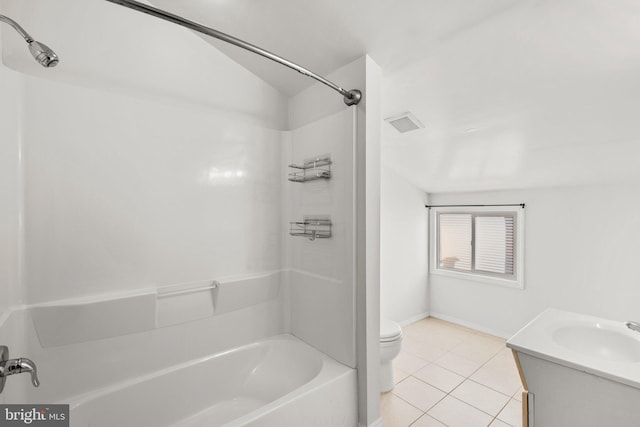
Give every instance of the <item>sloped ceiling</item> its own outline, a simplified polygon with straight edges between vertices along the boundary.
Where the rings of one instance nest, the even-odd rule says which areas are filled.
[[[383,111],[385,117],[411,110],[427,127],[402,135],[383,123],[383,163],[423,190],[431,192],[487,190],[640,180],[640,119],[640,2],[633,0],[406,0],[400,1],[372,0],[152,0],[153,4],[258,45],[323,75],[366,53],[382,67],[385,76]],[[207,41],[284,93],[293,96],[313,81],[237,48],[215,40]]]
[[[388,165],[410,181],[429,192],[468,191],[618,182],[640,179],[640,3],[635,1],[564,0],[560,1],[521,1],[516,7],[439,45],[420,61],[388,75],[385,82],[385,110],[387,114],[410,110],[426,123],[425,129],[401,135],[385,125],[383,157]]]
[[[394,71],[423,58],[432,46],[484,21],[491,16],[515,4],[516,0],[404,0],[400,1],[380,0],[204,0],[150,0],[151,4],[257,45],[322,75],[327,74],[367,53],[386,71]],[[207,41],[287,95],[294,95],[307,86],[312,85],[313,81],[270,61],[215,39],[204,36]]]

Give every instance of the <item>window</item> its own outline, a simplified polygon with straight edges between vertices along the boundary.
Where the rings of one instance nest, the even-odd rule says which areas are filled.
[[[432,272],[438,274],[454,275],[459,277],[497,284],[522,288],[522,243],[523,213],[521,208],[511,209],[505,207],[498,211],[493,210],[437,208],[432,213]]]

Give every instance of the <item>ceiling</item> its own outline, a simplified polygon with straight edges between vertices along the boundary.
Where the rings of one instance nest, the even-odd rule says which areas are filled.
[[[153,5],[247,41],[292,61],[321,75],[325,75],[368,53],[385,71],[394,71],[423,58],[432,46],[472,27],[515,4],[515,0],[404,0],[395,2],[387,0],[206,0],[149,0]],[[256,55],[210,37],[202,36],[210,43],[284,93],[291,96],[314,83],[314,81]]]
[[[367,52],[384,70],[383,114],[387,117],[411,110],[427,127],[410,133],[398,134],[390,125],[383,124],[383,164],[427,192],[473,191],[640,180],[640,119],[640,3],[636,0],[406,0],[395,2],[387,0],[187,0],[152,0],[152,4],[256,44],[324,76]],[[294,95],[314,81],[218,40],[207,40],[223,52],[287,95]]]

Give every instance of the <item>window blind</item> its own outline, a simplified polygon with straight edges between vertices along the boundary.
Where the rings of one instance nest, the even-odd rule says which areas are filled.
[[[479,216],[475,218],[475,270],[508,275],[513,275],[514,271],[514,218],[510,216]]]
[[[439,259],[440,268],[452,268],[458,270],[471,271],[472,267],[472,247],[471,243],[472,225],[472,215],[468,214],[439,214],[439,240],[440,244]]]
[[[493,275],[502,275],[511,277],[515,276],[515,237],[516,227],[514,214],[452,213],[439,213],[438,218],[438,252],[439,268]]]

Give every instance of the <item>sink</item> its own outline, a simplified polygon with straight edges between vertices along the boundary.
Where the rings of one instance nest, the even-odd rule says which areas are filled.
[[[629,329],[623,321],[606,319],[549,308],[542,313],[507,341],[507,346],[513,350],[525,391],[523,395],[523,419],[527,421],[529,426],[560,427],[574,426],[587,427],[613,426],[620,427],[639,427],[640,411],[640,333]]]
[[[604,328],[598,324],[591,325],[573,325],[559,328],[553,332],[552,339],[558,344],[568,349],[578,353],[592,357],[609,361],[634,363],[640,361],[640,332],[638,338],[632,337],[629,334],[616,330]]]
[[[640,332],[630,330],[623,321],[612,320],[549,308],[542,313],[507,341],[507,346],[517,352],[540,358],[567,367],[626,384],[640,390]]]

